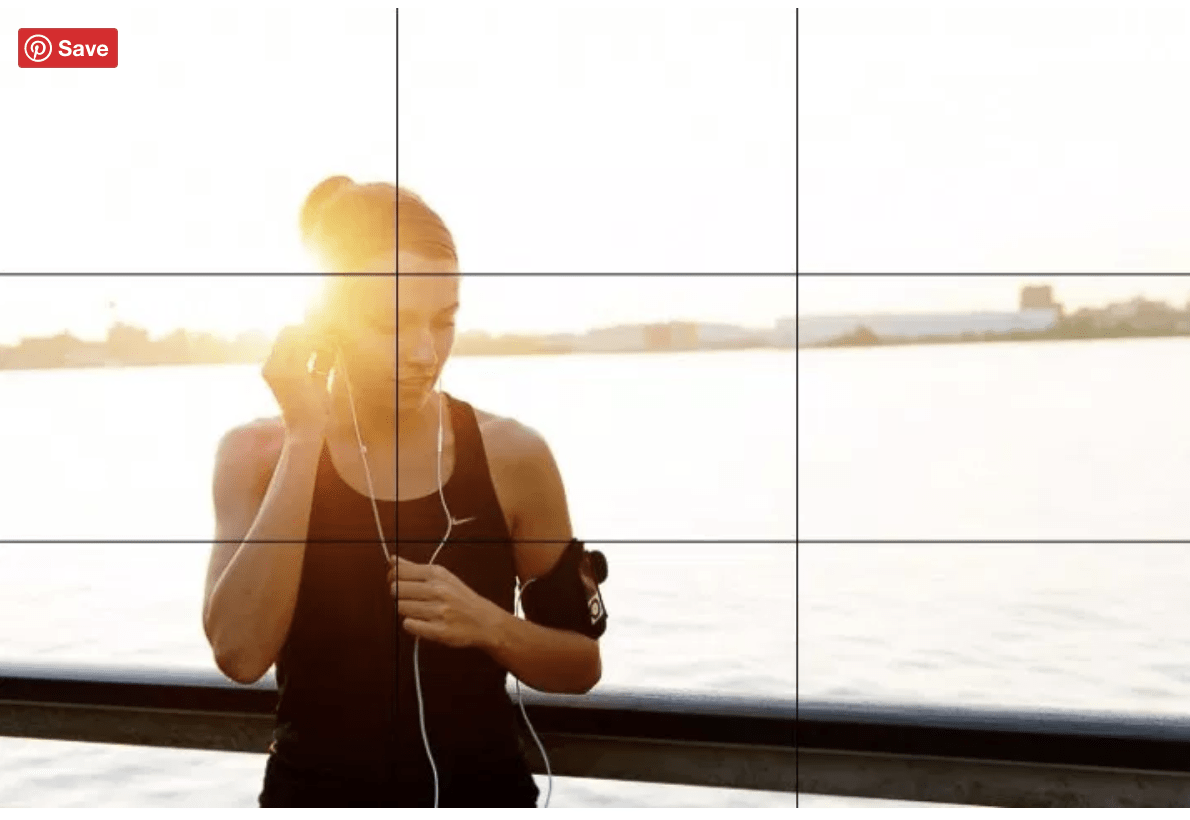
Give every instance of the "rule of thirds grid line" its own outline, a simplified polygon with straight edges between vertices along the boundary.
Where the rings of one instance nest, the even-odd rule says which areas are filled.
[[[253,540],[179,539],[173,538],[151,539],[0,539],[0,545],[154,545],[173,544],[180,545],[251,544],[293,544],[297,545],[316,544],[348,544],[375,543],[378,539],[374,535],[351,539],[320,539],[305,541],[279,540]],[[587,545],[667,545],[684,546],[710,544],[724,544],[746,546],[762,546],[766,545],[795,546],[791,539],[596,539],[583,538],[578,540]],[[458,546],[507,543],[500,539],[472,539],[461,537],[458,541],[452,539],[451,545]],[[386,539],[386,543],[415,544],[439,544],[441,539]],[[555,544],[562,543],[557,539],[530,539],[515,542],[519,544]]]
[[[794,343],[795,354],[794,475],[794,637],[795,644],[794,671],[794,726],[795,808],[800,808],[800,740],[798,732],[800,713],[800,547],[798,542],[800,518],[800,461],[799,457],[800,407],[800,348],[797,342],[797,322],[800,315],[800,9],[795,8],[794,55],[795,76],[794,80],[795,164],[795,212]]]

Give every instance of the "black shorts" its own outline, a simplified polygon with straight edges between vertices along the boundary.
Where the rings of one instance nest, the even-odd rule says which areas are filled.
[[[263,788],[257,800],[261,808],[306,808],[310,807],[331,808],[398,807],[396,779],[381,783],[353,780],[322,772],[312,772],[289,765],[274,754],[269,754],[266,765]]]
[[[444,808],[536,808],[539,790],[524,759],[518,757],[498,760],[486,759],[439,769],[438,806]],[[399,779],[400,806],[409,808],[434,807],[434,786],[432,777],[421,767],[417,779]]]
[[[420,778],[413,780],[398,779],[384,783],[361,782],[321,772],[315,773],[293,767],[271,753],[267,760],[263,788],[258,799],[260,807],[312,808],[399,807],[433,807],[434,789],[432,779]],[[445,808],[536,808],[539,791],[524,760],[520,758],[472,766],[458,767],[439,772],[439,806]]]

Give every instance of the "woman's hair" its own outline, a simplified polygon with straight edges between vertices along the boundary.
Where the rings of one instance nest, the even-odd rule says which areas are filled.
[[[397,196],[395,186],[389,183],[358,184],[347,176],[333,176],[319,183],[307,196],[301,210],[300,225],[303,240],[336,272],[359,272],[371,261],[386,253],[392,254],[395,260],[396,236],[395,208]]]
[[[397,234],[400,248],[431,260],[458,263],[457,251],[452,235],[439,215],[418,196],[401,186],[397,191]]]
[[[397,247],[436,261],[458,262],[454,241],[440,216],[413,192],[387,183],[358,184],[346,176],[333,176],[319,183],[308,195],[301,210],[300,223],[303,240],[336,272],[358,272],[369,262],[386,253],[391,253],[395,260]]]

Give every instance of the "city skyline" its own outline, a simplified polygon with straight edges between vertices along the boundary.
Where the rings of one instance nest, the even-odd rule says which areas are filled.
[[[512,277],[463,276],[458,331],[503,334],[581,333],[594,328],[677,321],[729,324],[764,329],[780,319],[795,316],[1011,311],[1017,309],[1022,285],[1046,284],[1068,312],[1145,298],[1183,308],[1190,300],[1190,276],[985,276],[803,275],[788,277]],[[301,320],[319,285],[317,275],[228,277],[175,276],[171,277],[6,277],[0,281],[0,344],[13,344],[23,338],[52,336],[66,331],[82,339],[101,339],[115,321],[142,327],[157,338],[179,329],[231,336],[254,331],[274,333],[282,326]]]
[[[1092,308],[1129,300],[1139,296],[1183,308],[1190,300],[1190,275],[1115,275],[1107,276],[1035,274],[971,275],[820,275],[800,274],[798,286],[799,317],[831,315],[1011,311],[1018,309],[1021,287],[1031,284],[1052,286],[1054,299],[1069,312],[1086,307]]]
[[[82,339],[101,340],[115,320],[140,327],[159,337],[180,328],[229,336],[256,330],[272,334],[285,325],[300,321],[317,293],[322,276],[296,275],[282,276],[76,276],[54,277],[8,276],[0,279],[0,344],[13,344],[23,338],[52,336],[67,331]],[[793,277],[578,277],[556,276],[489,277],[463,275],[458,330],[497,333],[566,333],[616,325],[673,321],[720,322],[752,327],[770,327],[778,319],[794,316],[795,290]]]

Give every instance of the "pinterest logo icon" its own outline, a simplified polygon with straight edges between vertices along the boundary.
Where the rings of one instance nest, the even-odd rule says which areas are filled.
[[[48,59],[52,52],[52,45],[48,37],[42,34],[35,34],[25,40],[23,48],[25,55],[30,61],[38,63],[43,62]]]

